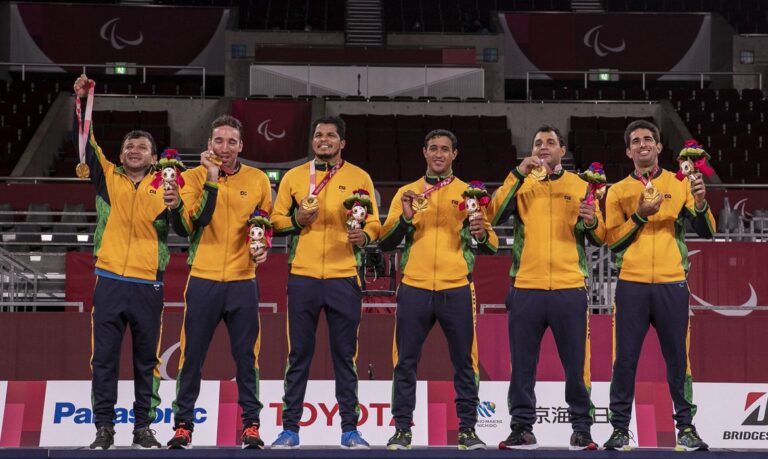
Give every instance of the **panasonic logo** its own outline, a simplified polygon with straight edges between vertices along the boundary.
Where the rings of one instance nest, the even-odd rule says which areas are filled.
[[[57,402],[54,407],[53,424],[60,424],[71,421],[75,424],[87,424],[95,422],[92,409],[85,407],[76,407],[75,404],[68,402]],[[131,424],[135,423],[134,410],[120,407],[115,408],[115,416],[114,420],[115,424]],[[159,408],[155,408],[155,417],[154,424],[164,423],[170,425],[173,421],[173,412],[172,408],[168,407],[163,409]],[[207,411],[203,408],[195,408],[194,413],[194,423],[204,423],[207,419]]]

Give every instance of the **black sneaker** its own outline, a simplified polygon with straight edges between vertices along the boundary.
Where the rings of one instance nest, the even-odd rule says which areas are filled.
[[[110,426],[103,426],[98,428],[96,434],[95,439],[89,446],[90,449],[101,449],[105,450],[110,449],[114,449],[114,436],[115,434],[114,427]]]
[[[688,427],[679,432],[677,436],[677,440],[675,450],[678,451],[708,451],[708,446],[701,438],[694,427]]]
[[[412,434],[411,430],[407,429],[397,429],[394,436],[389,439],[386,446],[388,450],[402,450],[411,448]]]
[[[574,431],[570,438],[569,450],[573,451],[588,450],[597,450],[597,444],[593,440],[589,432],[579,431]]]
[[[264,449],[264,443],[260,436],[259,429],[259,425],[252,423],[249,425],[244,427],[241,438],[242,438],[242,449]]]
[[[475,429],[471,428],[461,429],[458,435],[458,450],[471,450],[486,449],[486,444],[476,435]]]
[[[499,444],[499,449],[507,449],[530,450],[537,449],[538,445],[534,434],[520,425],[515,425],[507,438]]]
[[[155,437],[155,431],[147,427],[136,429],[133,432],[133,439],[131,447],[134,449],[141,449],[162,448],[161,444]]]
[[[608,450],[631,451],[630,440],[631,438],[629,433],[626,429],[620,428],[615,428],[609,439],[604,443],[604,449]]]
[[[183,423],[178,423],[175,428],[175,433],[173,437],[167,442],[168,449],[188,449],[192,447],[191,443],[193,430],[187,424]]]

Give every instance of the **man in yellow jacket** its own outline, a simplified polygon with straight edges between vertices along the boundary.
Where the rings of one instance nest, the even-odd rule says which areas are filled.
[[[284,429],[272,444],[272,448],[296,448],[300,446],[299,427],[311,362],[314,353],[315,335],[320,312],[325,311],[328,324],[342,432],[341,448],[364,449],[370,447],[357,429],[359,411],[357,391],[358,377],[356,363],[358,341],[357,336],[362,310],[362,293],[358,271],[365,246],[377,239],[380,225],[372,181],[367,173],[360,168],[342,159],[341,153],[345,145],[345,122],[339,117],[324,117],[313,121],[311,143],[315,156],[312,160],[288,171],[281,181],[271,219],[275,234],[290,236],[287,320],[289,352],[285,374],[282,419]],[[360,228],[348,229],[348,214],[344,204],[354,194],[369,203],[369,210]]]
[[[689,291],[686,279],[689,266],[685,241],[687,219],[700,237],[711,238],[715,231],[715,221],[705,198],[706,190],[702,178],[678,180],[673,173],[658,167],[658,156],[662,150],[659,131],[654,124],[640,120],[630,123],[625,132],[626,154],[634,162],[635,171],[609,189],[606,200],[607,243],[616,255],[616,263],[619,273],[615,297],[614,322],[614,358],[610,397],[610,417],[614,431],[604,446],[610,450],[630,450],[629,424],[634,393],[636,368],[645,336],[651,324],[655,327],[667,367],[667,379],[675,411],[674,417],[678,431],[676,450],[707,450],[708,446],[701,439],[692,423],[697,407],[692,400],[692,380],[688,351],[690,327],[689,320]]]
[[[459,449],[485,449],[486,445],[476,434],[479,376],[475,315],[475,296],[472,275],[475,258],[472,242],[473,237],[479,249],[495,254],[498,247],[498,239],[484,214],[471,219],[461,204],[469,185],[453,175],[452,164],[458,154],[457,138],[451,131],[439,129],[428,133],[425,138],[423,152],[427,165],[426,176],[400,188],[394,197],[381,232],[380,247],[384,251],[394,250],[405,237],[401,261],[402,280],[397,292],[396,326],[393,347],[393,392],[392,409],[396,430],[386,445],[389,450],[410,449],[412,439],[411,429],[415,399],[417,367],[424,341],[437,320],[447,339],[454,372],[454,386],[456,394],[456,408],[460,423],[457,443]]]
[[[514,237],[511,274],[512,282],[506,301],[512,369],[508,400],[512,432],[498,447],[502,449],[536,449],[538,445],[532,430],[536,420],[536,400],[534,390],[541,340],[547,327],[552,331],[565,372],[565,395],[573,431],[568,445],[571,450],[598,449],[591,437],[593,407],[590,400],[589,342],[587,296],[585,281],[589,274],[589,265],[585,250],[585,241],[600,247],[605,239],[605,226],[596,201],[589,204],[585,198],[589,185],[576,175],[562,169],[561,160],[567,151],[561,132],[555,126],[545,125],[536,130],[532,143],[532,154],[511,171],[502,186],[495,194],[489,215],[493,224],[500,224],[513,215]]]
[[[76,143],[83,141],[84,154],[90,178],[96,189],[97,224],[94,239],[97,281],[93,296],[92,327],[92,398],[96,436],[89,449],[110,449],[114,447],[114,424],[121,345],[126,328],[130,323],[133,346],[134,383],[135,399],[134,406],[135,423],[132,448],[161,448],[151,428],[160,401],[158,393],[160,360],[157,351],[161,335],[161,321],[163,306],[163,274],[169,260],[167,237],[169,226],[162,193],[152,187],[151,167],[157,160],[156,144],[149,132],[133,130],[127,133],[121,146],[120,167],[108,161],[97,142],[91,126]],[[95,83],[82,74],[74,83],[74,91],[81,106]],[[85,121],[87,109],[76,111],[74,133]]]
[[[201,371],[210,342],[220,321],[226,324],[235,361],[239,403],[242,409],[243,432],[241,436],[243,448],[262,449],[264,444],[259,435],[261,403],[258,399],[259,387],[258,355],[260,346],[259,293],[256,281],[257,267],[267,259],[266,249],[255,251],[246,243],[249,229],[248,220],[257,209],[268,214],[272,210],[271,187],[266,174],[260,170],[240,163],[237,158],[243,147],[241,122],[234,117],[223,115],[212,122],[207,151],[201,154],[201,165],[182,174],[185,184],[181,189],[181,200],[175,187],[166,193],[173,227],[178,234],[190,238],[188,262],[191,268],[185,292],[185,313],[181,336],[181,347],[176,399],[174,403],[175,433],[167,445],[172,449],[185,449],[191,447],[194,424],[194,406],[200,391]]]

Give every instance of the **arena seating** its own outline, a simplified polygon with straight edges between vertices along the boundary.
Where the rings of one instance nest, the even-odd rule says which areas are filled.
[[[605,10],[611,12],[718,12],[736,28],[739,33],[768,33],[768,24],[765,19],[768,12],[768,4],[761,0],[603,0]]]
[[[16,162],[23,152],[39,124],[59,91],[59,85],[57,81],[45,80],[32,81],[10,80],[0,80],[0,176],[9,175]]]
[[[410,115],[360,115],[342,114],[348,129],[345,157],[369,170],[375,182],[410,181],[423,174],[423,160],[421,154],[425,134],[434,129],[450,129],[457,135],[459,150],[456,167],[466,181],[482,177],[487,181],[503,181],[507,172],[504,168],[490,167],[501,159],[516,157],[516,150],[511,141],[511,133],[507,126],[505,116],[432,116]]]

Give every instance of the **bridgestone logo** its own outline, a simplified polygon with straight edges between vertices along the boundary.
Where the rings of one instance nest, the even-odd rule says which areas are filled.
[[[768,441],[768,431],[723,431],[723,440],[753,440]]]

